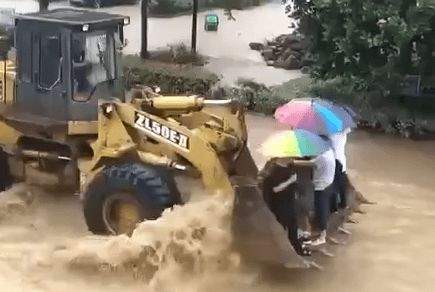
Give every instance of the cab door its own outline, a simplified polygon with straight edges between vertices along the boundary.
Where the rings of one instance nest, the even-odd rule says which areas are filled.
[[[65,47],[64,42],[60,33],[53,33],[47,32],[39,34],[39,42],[34,43],[35,49],[37,53],[33,61],[35,66],[34,76],[35,84],[35,99],[39,100],[42,113],[55,120],[66,120],[67,106],[67,93],[65,83],[65,74],[64,69],[67,65],[64,50]]]
[[[66,46],[66,38],[58,31],[46,31],[41,29],[41,32],[24,33],[29,41],[30,39],[29,47],[24,47],[18,48],[20,60],[19,77],[17,103],[27,112],[49,118],[55,120],[62,121],[66,119],[67,95],[65,83],[65,70],[67,63],[63,53]],[[22,39],[18,45],[25,46],[26,40]]]

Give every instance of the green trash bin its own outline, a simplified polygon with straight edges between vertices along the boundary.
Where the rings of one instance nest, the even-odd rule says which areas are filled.
[[[219,22],[219,18],[217,14],[212,13],[208,13],[205,17],[205,31],[216,31],[218,30]]]

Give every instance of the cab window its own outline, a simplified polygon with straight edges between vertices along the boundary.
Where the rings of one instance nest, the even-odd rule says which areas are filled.
[[[56,34],[55,35],[50,34],[46,35],[42,35],[40,41],[40,49],[39,72],[39,86],[45,89],[50,89],[58,83],[61,82],[62,77],[61,70],[62,61],[60,36]]]
[[[113,36],[105,32],[97,33],[90,33],[86,34],[80,33],[73,35],[72,44],[72,50],[73,84],[74,100],[79,101],[84,101],[89,100],[99,84],[115,79],[115,45]]]

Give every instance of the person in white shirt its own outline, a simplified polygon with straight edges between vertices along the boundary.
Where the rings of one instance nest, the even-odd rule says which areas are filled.
[[[336,165],[334,182],[335,186],[335,192],[338,196],[337,198],[333,198],[332,202],[336,205],[333,206],[334,211],[336,211],[337,207],[343,209],[347,207],[346,188],[347,190],[347,176],[346,172],[347,168],[346,151],[347,135],[351,132],[351,128],[347,128],[343,131],[329,136],[329,137],[336,161]]]
[[[315,213],[317,224],[320,231],[320,236],[310,244],[312,245],[318,245],[326,243],[326,232],[330,209],[330,203],[333,192],[333,185],[335,174],[336,162],[334,152],[332,148],[317,157],[314,161],[315,165],[313,173],[313,181],[315,193],[314,201]]]
[[[335,190],[337,196],[332,198],[331,202],[333,211],[337,211],[338,208],[343,209],[350,207],[353,212],[364,213],[359,206],[361,204],[375,204],[367,199],[361,192],[357,191],[349,179],[347,175],[347,166],[346,151],[347,137],[351,130],[350,128],[347,128],[342,132],[331,135],[328,137],[331,143],[332,148],[333,148],[336,161],[336,167],[334,185]],[[354,192],[357,204],[348,202],[347,197],[348,192]],[[340,229],[344,230],[343,228]]]

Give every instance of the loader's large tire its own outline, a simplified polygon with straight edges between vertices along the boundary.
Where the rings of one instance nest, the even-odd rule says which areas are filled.
[[[84,214],[89,230],[94,233],[99,234],[114,234],[125,233],[130,234],[138,223],[145,220],[154,220],[161,216],[162,212],[166,209],[180,203],[180,195],[175,185],[175,182],[168,170],[152,166],[148,166],[136,163],[124,163],[126,164],[109,166],[96,176],[89,186],[84,196]]]
[[[10,170],[9,167],[7,154],[1,149],[0,150],[0,191],[4,191],[5,190],[12,185],[12,178],[10,174]]]

